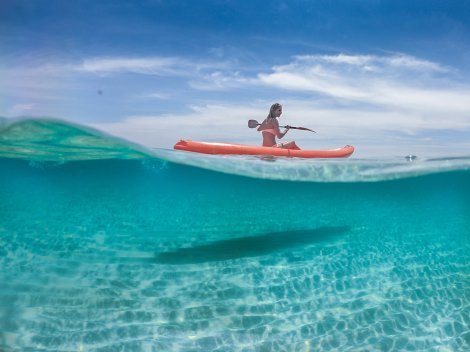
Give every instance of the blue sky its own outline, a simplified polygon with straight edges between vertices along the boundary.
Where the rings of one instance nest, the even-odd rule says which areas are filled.
[[[259,144],[260,136],[245,126],[248,119],[263,119],[272,103],[279,101],[284,105],[283,122],[293,125],[304,125],[320,132],[314,136],[292,130],[288,136],[305,148],[325,148],[355,144],[359,155],[414,153],[461,153],[470,150],[470,3],[463,1],[368,1],[100,1],[1,0],[0,8],[0,116],[9,117],[25,116],[58,118],[95,127],[99,129],[151,147],[170,148],[179,138]]]

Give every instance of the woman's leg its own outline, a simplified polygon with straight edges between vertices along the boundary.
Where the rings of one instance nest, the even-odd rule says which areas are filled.
[[[287,142],[278,144],[278,147],[286,149],[300,150],[300,148],[296,145],[295,141],[289,141],[291,142]]]

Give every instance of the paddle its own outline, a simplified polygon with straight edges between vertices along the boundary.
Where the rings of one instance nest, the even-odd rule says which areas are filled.
[[[281,126],[279,127],[294,129],[309,131],[315,133],[316,133],[315,131],[308,128],[302,127],[285,126]],[[248,123],[248,127],[251,128],[257,128],[255,127],[262,125],[255,120],[249,120]]]

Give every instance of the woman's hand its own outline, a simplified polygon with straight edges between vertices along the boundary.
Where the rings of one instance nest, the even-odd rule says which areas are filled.
[[[282,134],[282,137],[285,136],[288,131],[289,131],[290,127],[291,126],[286,125],[288,126],[285,126],[285,130]]]

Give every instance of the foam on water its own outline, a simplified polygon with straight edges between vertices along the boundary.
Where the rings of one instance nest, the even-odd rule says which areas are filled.
[[[150,151],[84,128],[61,123],[65,131],[55,133],[58,121],[21,121],[0,133],[0,255],[0,351],[306,351],[464,351],[470,348],[470,175],[467,158],[408,161],[399,159],[379,162],[372,160],[305,160],[214,157],[164,150]],[[276,173],[292,173],[283,180],[272,180]],[[345,181],[349,182],[287,182],[301,179],[305,181]]]

